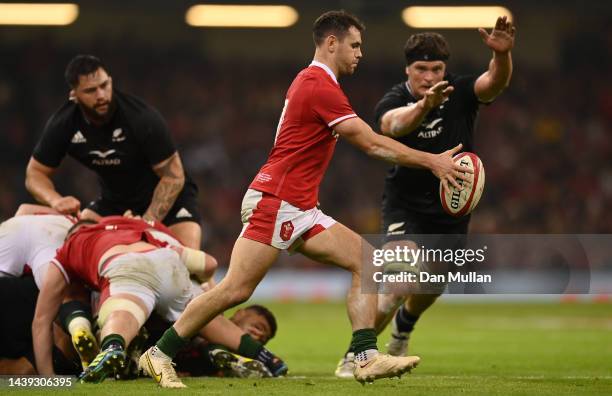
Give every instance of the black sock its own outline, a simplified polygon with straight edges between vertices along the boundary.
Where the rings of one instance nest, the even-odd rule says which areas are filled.
[[[361,329],[354,331],[351,343],[351,348],[355,355],[361,352],[369,350],[377,350],[377,338],[375,330],[372,328],[368,328],[364,329]]]
[[[121,335],[117,334],[108,334],[102,341],[101,346],[101,350],[104,350],[111,346],[115,346],[120,348],[121,349],[125,349],[125,341],[123,337]]]
[[[403,305],[402,305],[396,314],[395,319],[398,331],[402,333],[408,333],[412,331],[414,327],[420,316],[421,315],[413,315],[409,313]]]
[[[89,320],[90,324],[93,322],[91,312],[91,307],[83,302],[77,300],[73,300],[66,303],[62,304],[58,313],[58,317],[61,324],[66,333],[69,333],[68,328],[69,323],[76,317],[82,316]]]

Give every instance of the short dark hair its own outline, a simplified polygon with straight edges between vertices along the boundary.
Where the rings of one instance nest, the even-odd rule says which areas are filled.
[[[326,12],[317,18],[313,26],[313,38],[315,45],[319,46],[324,41],[326,37],[333,34],[342,40],[352,25],[362,33],[365,29],[365,25],[355,16],[343,10],[338,11],[330,11]]]
[[[271,311],[267,308],[261,305],[256,304],[248,306],[244,310],[251,310],[260,315],[264,317],[269,325],[271,330],[271,334],[269,339],[272,339],[275,335],[277,331],[277,322],[275,317]]]
[[[91,74],[100,68],[106,70],[106,68],[100,59],[91,55],[77,55],[69,62],[65,70],[64,76],[66,81],[70,88],[74,88],[78,85],[80,76],[86,76]]]
[[[75,232],[82,226],[87,225],[91,225],[96,224],[99,222],[98,221],[91,219],[81,219],[71,226],[66,235],[65,240],[66,240]]]
[[[404,47],[404,53],[407,66],[416,61],[434,61],[441,60],[445,62],[449,59],[450,55],[449,45],[444,37],[438,33],[430,32],[412,34],[408,39]]]

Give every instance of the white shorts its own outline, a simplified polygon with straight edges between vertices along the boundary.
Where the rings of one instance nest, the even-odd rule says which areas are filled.
[[[119,254],[111,258],[104,263],[100,272],[100,276],[108,280],[108,285],[101,290],[100,305],[109,297],[121,293],[131,294],[141,299],[147,308],[147,318],[154,309],[164,319],[171,322],[175,322],[193,297],[193,291],[188,271],[180,259],[179,254],[170,249],[163,248],[145,252]]]
[[[294,250],[304,242],[337,223],[334,219],[326,215],[316,207],[308,210],[302,210],[273,195],[254,190],[249,188],[243,199],[241,213],[243,227],[240,236],[266,244],[282,250]]]

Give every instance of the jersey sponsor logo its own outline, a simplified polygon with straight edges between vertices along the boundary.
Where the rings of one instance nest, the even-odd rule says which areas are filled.
[[[436,125],[442,121],[442,118],[437,118],[430,123],[425,125],[425,128],[428,129],[433,129]]]
[[[406,222],[399,222],[397,223],[393,223],[388,226],[387,235],[403,235],[406,231],[402,229],[405,223]]]
[[[294,227],[291,221],[285,221],[287,222],[283,222],[280,228],[280,236],[283,241],[288,241],[290,240],[293,233]]]
[[[80,130],[73,135],[73,136],[71,140],[71,143],[76,144],[82,143],[86,143],[87,141]]]
[[[183,207],[177,213],[175,217],[178,218],[192,218],[193,216],[187,209]]]
[[[110,155],[116,153],[116,150],[112,149],[107,151],[94,150],[89,152],[89,153],[98,157],[91,160],[93,165],[104,166],[116,166],[121,164],[121,159],[117,158],[106,158]]]
[[[258,173],[255,179],[256,181],[264,183],[264,182],[268,182],[272,180],[272,176],[271,175],[266,173],[261,172],[259,173]]]
[[[107,151],[94,150],[89,152],[91,154],[96,155],[100,158],[105,158],[112,154],[116,152],[116,150],[112,149]]]
[[[434,138],[441,134],[443,128],[441,122],[444,120],[441,118],[437,118],[430,122],[426,124],[422,124],[422,128],[425,130],[421,130],[416,137],[428,139]]]
[[[112,134],[112,142],[121,142],[125,140],[126,138],[124,134],[123,136],[123,132],[122,128],[118,128],[114,130]]]

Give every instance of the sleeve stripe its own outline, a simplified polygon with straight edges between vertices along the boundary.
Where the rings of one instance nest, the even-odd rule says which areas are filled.
[[[64,277],[68,285],[69,283],[70,285],[70,279],[67,274],[65,270],[61,264],[57,259],[54,259],[50,262],[52,263],[58,268]]]
[[[328,126],[331,127],[347,119],[356,117],[358,116],[354,113],[347,115],[338,118],[328,123]]]

